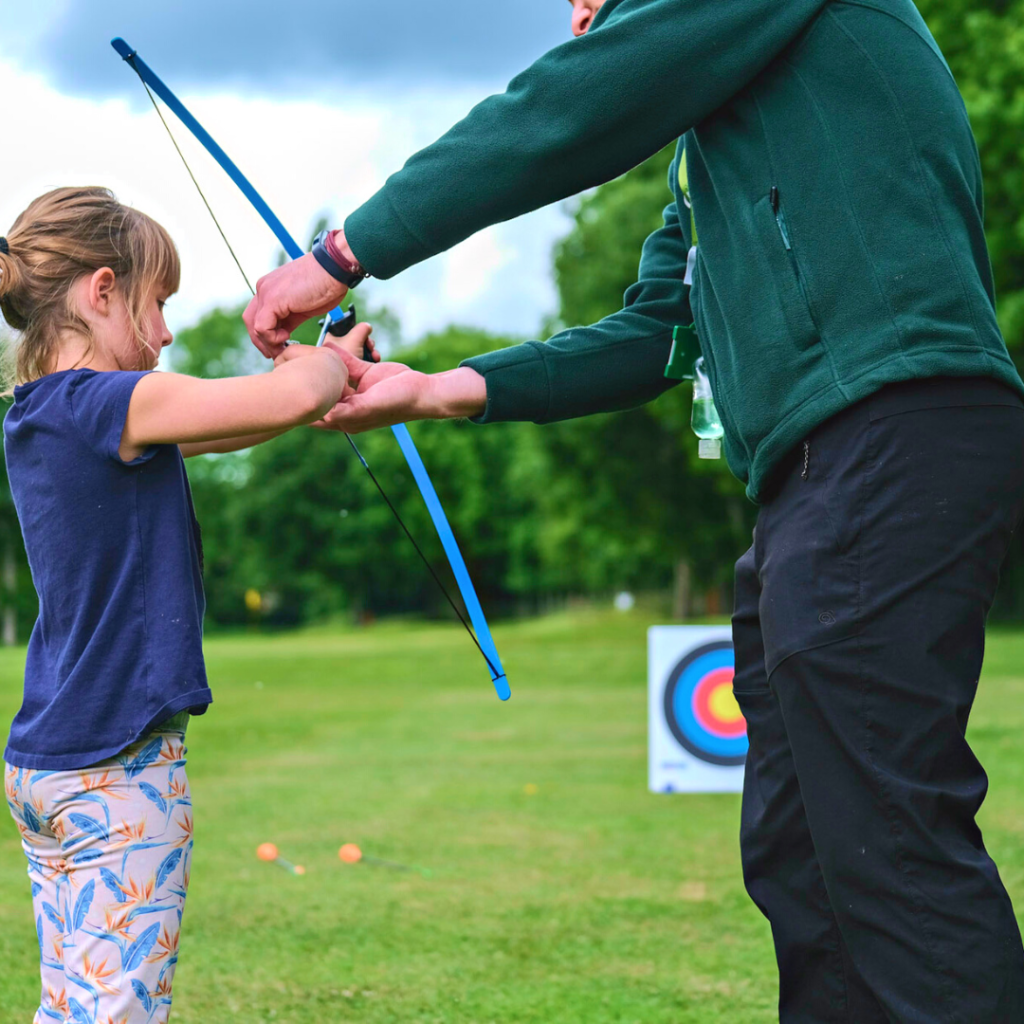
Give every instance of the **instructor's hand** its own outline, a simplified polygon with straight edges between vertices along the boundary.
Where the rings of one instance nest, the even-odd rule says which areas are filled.
[[[255,295],[242,316],[253,343],[267,358],[275,358],[282,351],[295,328],[310,318],[323,315],[339,305],[348,289],[337,281],[323,269],[312,255],[308,254],[284,265],[258,280]]]
[[[415,420],[452,418],[480,415],[486,407],[487,398],[485,378],[468,367],[431,375],[414,371],[400,363],[386,362],[371,364],[340,350],[349,372],[349,381],[342,399],[316,426],[354,434]]]

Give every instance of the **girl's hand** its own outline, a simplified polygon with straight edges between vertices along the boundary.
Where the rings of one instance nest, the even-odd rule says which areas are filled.
[[[370,337],[373,327],[368,323],[359,323],[348,334],[341,338],[334,338],[329,335],[325,342],[325,348],[329,345],[338,350],[343,350],[358,358],[363,359],[365,347],[374,362],[380,362],[380,355],[376,350],[374,340]]]
[[[275,373],[288,365],[300,361],[294,371],[307,375],[311,383],[323,394],[332,396],[334,402],[340,401],[346,391],[353,390],[348,387],[348,369],[338,349],[324,345],[320,347],[298,344],[289,344],[274,360]]]
[[[308,344],[290,343],[273,360],[275,369],[280,368],[292,360],[306,358],[322,358],[323,353],[327,350],[327,346],[317,347]],[[330,353],[334,360],[341,361],[340,357],[335,349]],[[345,372],[347,378],[347,367]]]

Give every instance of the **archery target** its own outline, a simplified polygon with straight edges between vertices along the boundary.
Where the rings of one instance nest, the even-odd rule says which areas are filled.
[[[739,791],[742,787],[743,768],[748,746],[745,722],[732,691],[735,662],[729,627],[651,627],[649,638],[650,789],[657,792],[698,792]]]
[[[685,655],[671,672],[663,694],[665,719],[673,735],[682,746],[696,757],[710,764],[726,766],[742,765],[745,760],[747,745],[745,722],[732,692],[732,683],[735,665],[732,643],[726,640],[703,645]]]

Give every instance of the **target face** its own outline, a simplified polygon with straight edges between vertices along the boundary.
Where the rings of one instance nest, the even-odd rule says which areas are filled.
[[[675,739],[689,752],[704,762],[722,766],[738,766],[744,763],[748,746],[745,723],[732,691],[735,662],[732,644],[726,640],[703,645],[685,655],[670,673],[664,692],[665,719]]]

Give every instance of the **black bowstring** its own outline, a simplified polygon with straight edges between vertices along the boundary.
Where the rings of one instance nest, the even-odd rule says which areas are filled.
[[[428,571],[488,666],[494,680],[502,678],[505,673],[499,673],[483,649],[473,629],[455,602],[439,576],[380,483],[350,435],[345,433],[346,438],[366,472],[426,567]],[[140,79],[159,118],[187,172],[217,228],[251,294],[255,295],[255,291],[238,257],[204,193],[147,83],[140,75]]]
[[[174,147],[186,169],[218,231],[229,251],[251,294],[255,297],[255,290],[250,282],[242,265],[213,210],[174,136],[148,85],[143,78],[139,76],[149,98]]]
[[[344,435],[375,486],[422,560],[424,564],[482,656],[495,680],[505,675],[497,671],[480,644],[475,633],[457,606],[432,565],[379,482],[351,436],[346,433]]]

